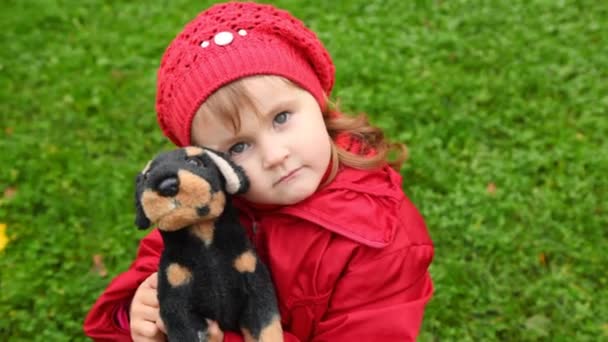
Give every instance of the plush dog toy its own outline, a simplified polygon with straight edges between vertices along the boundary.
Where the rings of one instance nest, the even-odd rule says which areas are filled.
[[[260,261],[255,253],[243,227],[239,223],[236,210],[231,204],[230,195],[244,193],[248,188],[248,181],[242,169],[218,152],[197,147],[187,147],[159,154],[136,178],[136,225],[142,230],[156,223],[165,245],[159,264],[158,293],[161,317],[166,327],[169,341],[208,341],[208,326],[206,319],[216,320],[223,331],[242,331],[246,341],[282,341],[282,333],[274,288],[268,270]]]

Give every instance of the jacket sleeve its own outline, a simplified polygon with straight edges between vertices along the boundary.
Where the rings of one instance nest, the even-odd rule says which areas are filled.
[[[151,233],[146,236],[140,243],[136,258],[127,271],[115,277],[102,294],[97,300],[89,312],[84,323],[84,330],[86,335],[97,341],[131,341],[130,332],[128,327],[122,327],[117,320],[119,316],[123,315],[128,312],[131,301],[139,285],[151,274],[157,270],[160,256],[163,248],[163,243],[160,234],[156,228]]]
[[[314,342],[329,341],[415,341],[422,322],[425,304],[431,299],[433,288],[428,268],[433,256],[433,246],[429,244],[421,244],[401,248],[386,255],[369,255],[364,259],[351,264],[335,285],[326,313],[317,325]]]

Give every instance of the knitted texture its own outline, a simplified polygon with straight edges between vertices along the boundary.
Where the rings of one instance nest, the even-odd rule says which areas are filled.
[[[178,146],[191,145],[191,126],[193,118],[201,104],[214,92],[224,85],[243,77],[257,75],[277,75],[287,78],[313,95],[323,110],[334,83],[335,69],[330,56],[314,32],[305,27],[303,23],[287,12],[268,5],[245,2],[230,2],[212,6],[186,25],[168,47],[163,55],[157,77],[157,89],[156,108],[158,122],[165,135]]]

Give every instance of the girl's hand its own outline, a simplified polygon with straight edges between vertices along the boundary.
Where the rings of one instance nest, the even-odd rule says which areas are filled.
[[[157,295],[157,273],[155,272],[148,277],[137,289],[131,304],[130,313],[130,324],[131,336],[134,342],[162,342],[166,341],[166,329],[160,317],[159,310],[159,305]],[[208,326],[208,337],[210,342],[223,342],[224,335],[216,321],[207,320]]]
[[[159,314],[159,305],[157,297],[157,273],[153,273],[138,287],[132,301],[130,309],[130,326],[131,336],[134,342],[162,342],[166,341],[166,330]]]
[[[224,339],[224,335],[219,326],[217,322],[207,319],[208,327],[208,337],[210,342],[222,342]]]

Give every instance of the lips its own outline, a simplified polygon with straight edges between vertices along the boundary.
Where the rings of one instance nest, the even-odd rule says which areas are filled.
[[[283,176],[277,181],[272,185],[275,186],[281,183],[290,179],[297,174],[298,171],[302,169],[302,166],[291,171],[290,172]]]

